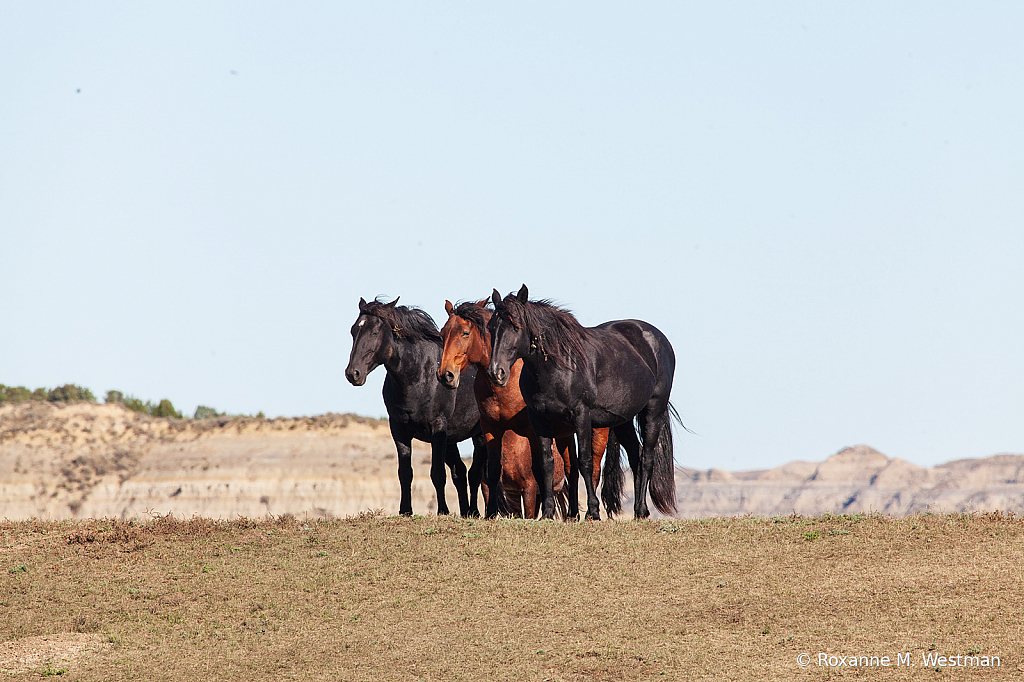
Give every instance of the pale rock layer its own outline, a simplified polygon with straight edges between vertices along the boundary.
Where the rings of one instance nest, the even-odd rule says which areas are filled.
[[[398,513],[399,492],[395,449],[386,421],[343,415],[271,420],[245,417],[193,420],[160,419],[134,413],[116,405],[25,403],[0,407],[0,519],[145,518],[156,514],[195,515],[221,519],[289,514],[310,518],[342,517],[376,509]],[[993,510],[1024,512],[1024,455],[1007,455],[956,461],[930,468],[921,467],[861,445],[840,451],[820,463],[795,461],[767,471],[738,472],[677,468],[676,476],[679,517],[880,512],[897,516],[924,511],[947,512]],[[413,509],[418,514],[436,513],[436,498],[429,477],[429,447],[417,441],[414,445]],[[459,505],[450,481],[445,492],[450,509],[457,513]],[[625,517],[632,516],[631,477],[627,475]],[[471,448],[468,442],[459,446],[468,458]]]

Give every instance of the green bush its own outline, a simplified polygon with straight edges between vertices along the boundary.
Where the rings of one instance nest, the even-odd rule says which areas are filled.
[[[0,405],[7,403],[18,403],[33,400],[44,402],[73,402],[84,401],[93,403],[98,402],[90,389],[73,384],[68,384],[52,389],[38,388],[33,391],[23,386],[7,386],[0,383]],[[108,390],[104,399],[104,404],[119,404],[133,411],[151,416],[182,419],[183,415],[180,411],[176,410],[169,399],[164,399],[155,404],[117,390]],[[225,414],[207,406],[200,405],[196,410],[194,418],[198,419],[225,416]]]
[[[170,400],[164,399],[155,405],[149,401],[144,401],[131,395],[126,396],[121,392],[116,390],[112,390],[107,392],[105,403],[118,403],[135,412],[146,414],[156,417],[183,418],[181,412],[176,410]]]
[[[0,384],[0,404],[7,403],[18,403],[32,399],[32,392],[23,386],[11,387]]]
[[[199,405],[196,409],[193,418],[198,419],[216,418],[217,417],[224,416],[223,413],[219,412],[215,409],[204,405]]]
[[[152,408],[151,414],[155,417],[175,418],[182,419],[182,414],[174,408],[170,400],[166,399],[162,399],[156,407]]]
[[[79,401],[96,402],[95,397],[89,389],[73,384],[66,384],[51,390],[44,388],[38,388],[32,391],[23,386],[7,386],[0,384],[0,404],[7,403],[19,403],[29,400],[34,400],[52,402],[75,402]]]
[[[79,401],[96,402],[96,399],[90,390],[73,384],[65,384],[64,386],[58,387],[48,392],[47,399],[50,402],[68,402]]]
[[[133,411],[146,414],[152,414],[152,404],[148,401],[144,402],[140,399],[130,395],[127,395],[121,402],[125,407]]]

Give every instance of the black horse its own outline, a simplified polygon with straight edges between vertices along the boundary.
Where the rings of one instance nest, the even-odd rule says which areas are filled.
[[[525,361],[520,383],[532,427],[542,443],[540,450],[544,456],[543,517],[552,518],[554,507],[551,473],[553,469],[550,440],[554,423],[563,422],[575,426],[579,452],[590,452],[592,427],[611,427],[628,454],[634,474],[635,490],[634,511],[637,519],[650,516],[647,500],[648,488],[655,506],[663,513],[675,512],[674,462],[670,419],[675,413],[669,402],[675,366],[674,352],[666,336],[651,324],[638,320],[620,320],[585,329],[570,312],[545,301],[529,301],[525,284],[518,293],[502,299],[496,289],[493,293],[495,312],[488,324],[493,345],[487,376],[499,387],[508,381],[510,367],[520,357]],[[588,498],[587,518],[599,519],[599,506],[592,475],[593,463],[590,457],[578,458]],[[635,417],[639,428],[639,440],[633,421]]]
[[[437,492],[438,514],[449,514],[444,491],[446,482],[445,463],[449,466],[459,498],[461,516],[478,515],[477,493],[486,465],[486,450],[479,426],[479,411],[473,391],[473,376],[456,391],[441,386],[436,378],[442,350],[442,339],[432,318],[422,310],[381,301],[367,302],[360,297],[359,315],[351,330],[353,344],[345,376],[355,386],[363,385],[369,372],[383,364],[387,371],[382,393],[398,455],[398,472],[401,488],[400,515],[412,515],[411,484],[413,476],[411,442],[413,438],[431,443],[431,479]],[[467,496],[467,470],[460,456],[457,443],[471,437],[474,444],[473,463],[468,473],[472,499]]]

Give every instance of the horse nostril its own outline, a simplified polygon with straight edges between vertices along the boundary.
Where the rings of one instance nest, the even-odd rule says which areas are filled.
[[[454,374],[450,370],[445,372],[444,377],[445,381],[449,383],[450,384],[454,379]]]

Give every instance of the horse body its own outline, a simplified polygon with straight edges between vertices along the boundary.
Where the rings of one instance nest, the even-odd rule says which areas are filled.
[[[498,387],[490,382],[483,371],[479,371],[473,384],[481,415],[481,425],[488,451],[488,482],[490,490],[496,490],[499,478],[508,505],[514,514],[519,510],[532,519],[538,514],[541,488],[538,483],[544,476],[544,458],[541,454],[541,444],[533,430],[519,385],[523,363],[520,359],[511,365],[509,378],[504,386]],[[449,319],[440,331],[445,343],[437,379],[450,388],[457,388],[466,369],[486,368],[490,360],[490,340],[486,325],[492,314],[483,301],[476,303],[462,303],[457,308],[445,301]],[[562,508],[563,516],[578,517],[577,487],[578,465],[573,428],[566,423],[558,423],[547,451],[552,464],[550,477],[553,493],[558,491],[560,507],[568,499],[568,509]],[[601,462],[609,436],[608,429],[595,429],[591,439],[593,485],[597,485]],[[611,509],[617,512],[622,478],[613,478],[619,485],[617,490],[610,489],[606,481],[606,507],[610,498],[614,498]],[[488,498],[487,515],[492,516],[498,512],[497,500]]]
[[[584,329],[571,314],[544,301],[529,301],[525,284],[517,294],[502,299],[496,290],[493,295],[496,312],[488,323],[493,347],[487,375],[498,386],[509,380],[509,367],[521,357],[525,368],[519,380],[531,423],[544,449],[558,421],[574,424],[581,452],[591,447],[592,428],[611,428],[629,455],[635,483],[634,513],[640,519],[650,515],[647,505],[648,488],[656,507],[667,514],[675,510],[674,467],[669,419],[672,411],[669,401],[675,364],[674,353],[667,338],[654,326],[639,320],[619,320]],[[588,518],[599,518],[598,502],[592,478],[593,463],[585,458],[579,462],[588,494]],[[543,507],[545,518],[554,513],[549,491],[545,488]],[[639,439],[632,423],[635,417],[640,431]]]
[[[486,450],[479,428],[479,410],[471,390],[450,391],[439,386],[434,377],[441,355],[440,337],[432,319],[423,311],[396,305],[397,301],[387,304],[376,301],[367,304],[361,297],[359,305],[360,313],[352,328],[353,344],[345,377],[354,385],[362,385],[370,371],[383,364],[387,371],[382,392],[398,456],[398,471],[401,488],[400,514],[411,515],[412,438],[431,443],[431,478],[437,494],[438,514],[449,514],[444,489],[446,481],[445,464],[449,466],[459,498],[460,512],[464,517],[477,511],[477,489],[482,476]],[[474,439],[473,465],[469,472],[472,500],[467,493],[467,470],[459,454],[457,443],[468,438]]]

